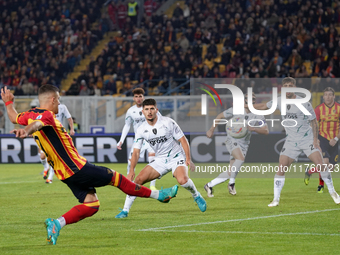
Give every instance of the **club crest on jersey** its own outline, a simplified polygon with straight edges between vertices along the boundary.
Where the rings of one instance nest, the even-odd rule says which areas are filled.
[[[139,113],[140,117],[142,115],[142,111],[140,111]]]
[[[245,116],[245,120],[248,120],[249,116]]]
[[[157,129],[155,128],[152,130],[155,135],[157,134]]]
[[[287,106],[287,110],[290,110],[291,106],[291,105],[288,104]]]
[[[38,115],[40,116],[37,116],[35,120],[40,120],[42,117],[42,115]]]

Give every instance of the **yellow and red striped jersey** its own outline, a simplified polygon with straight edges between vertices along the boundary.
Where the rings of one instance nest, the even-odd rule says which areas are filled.
[[[323,137],[329,140],[333,139],[337,135],[339,131],[340,117],[340,104],[335,102],[333,106],[332,107],[328,107],[325,103],[319,104],[315,109],[316,118],[317,118],[319,125],[319,134]]]
[[[61,180],[66,179],[80,171],[87,161],[84,157],[80,156],[76,148],[75,147],[71,138],[62,125],[55,117],[54,113],[45,109],[37,108],[30,109],[31,110],[18,114],[17,119],[18,124],[26,126],[35,121],[42,122],[43,126],[40,130],[33,133],[33,136],[40,149],[45,152],[48,162],[53,168],[57,177]]]

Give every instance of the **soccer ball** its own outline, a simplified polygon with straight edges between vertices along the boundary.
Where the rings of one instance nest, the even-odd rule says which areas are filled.
[[[234,138],[241,138],[245,137],[248,133],[247,125],[244,119],[239,117],[234,117],[230,119],[226,125],[226,130],[227,134]]]

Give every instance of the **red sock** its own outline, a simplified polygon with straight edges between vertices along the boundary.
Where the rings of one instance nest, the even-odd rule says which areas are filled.
[[[65,218],[66,224],[70,224],[75,223],[83,219],[91,216],[95,214],[99,209],[100,204],[98,200],[97,200],[93,202],[84,203],[80,205],[75,206],[69,211],[63,215],[61,215]]]
[[[119,188],[121,190],[125,193],[132,196],[145,197],[150,197],[151,193],[151,190],[141,185],[133,183],[124,176],[120,174],[117,172],[115,172],[112,179],[112,185]]]
[[[321,177],[320,172],[319,174],[319,184],[320,186],[324,186],[324,182],[322,178]]]
[[[309,175],[310,174],[312,174],[318,172],[320,171],[315,167],[308,170]]]

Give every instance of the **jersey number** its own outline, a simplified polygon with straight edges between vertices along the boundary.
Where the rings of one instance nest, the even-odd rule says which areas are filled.
[[[184,164],[184,160],[179,160],[178,162],[177,160],[177,165],[183,165]]]

